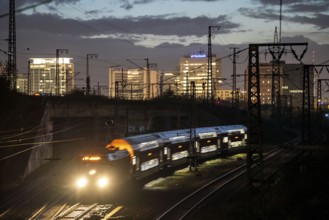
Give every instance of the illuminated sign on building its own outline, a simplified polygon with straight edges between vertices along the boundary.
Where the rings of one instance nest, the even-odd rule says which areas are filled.
[[[206,54],[191,54],[191,58],[206,58]]]

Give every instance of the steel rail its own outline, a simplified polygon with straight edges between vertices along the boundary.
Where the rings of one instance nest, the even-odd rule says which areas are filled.
[[[227,185],[243,175],[247,172],[246,168],[246,164],[243,164],[233,170],[214,179],[210,182],[204,185],[185,197],[175,204],[162,214],[155,220],[174,219],[180,219],[180,220],[184,219],[199,206],[215,193]],[[286,149],[276,146],[274,149],[265,154],[264,160],[268,160],[274,157]],[[287,145],[293,144],[296,140],[290,141],[283,145]],[[181,212],[180,216],[178,216],[178,212]]]
[[[75,220],[87,218],[85,219],[100,219],[105,220],[110,219],[123,208],[122,206],[118,206],[114,208],[114,205],[110,204],[101,204],[95,203],[91,205],[86,205],[77,203],[61,213],[57,214],[57,215],[52,217],[51,220],[71,219]]]

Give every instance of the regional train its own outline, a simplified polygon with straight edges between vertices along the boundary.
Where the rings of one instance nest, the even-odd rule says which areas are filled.
[[[187,164],[188,160],[192,156],[203,159],[210,158],[232,149],[246,146],[247,140],[247,128],[243,125],[228,125],[224,126],[217,126],[159,132],[132,136],[119,139],[115,139],[106,145],[106,153],[100,154],[86,154],[81,157],[82,166],[81,174],[76,181],[76,187],[80,189],[87,188],[105,188],[115,180],[128,178],[129,179],[138,179],[143,178],[167,168]]]

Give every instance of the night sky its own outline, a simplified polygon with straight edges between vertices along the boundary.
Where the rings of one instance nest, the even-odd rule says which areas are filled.
[[[212,39],[213,51],[218,57],[224,57],[232,53],[231,47],[247,48],[249,43],[273,43],[275,26],[279,27],[280,0],[107,0],[55,0],[48,3],[17,13],[16,19],[17,37],[17,61],[19,73],[27,73],[27,62],[29,58],[50,57],[55,57],[56,49],[69,49],[68,57],[74,58],[75,71],[81,73],[77,78],[77,84],[84,85],[86,70],[86,54],[98,54],[98,58],[89,62],[92,85],[107,85],[108,79],[108,70],[110,66],[120,65],[125,68],[135,67],[125,59],[135,59],[140,66],[145,65],[144,58],[149,58],[151,63],[157,63],[159,69],[163,71],[175,71],[179,63],[179,58],[185,54],[200,51],[207,53],[208,33],[208,25],[220,25],[220,30],[215,32]],[[309,42],[309,47],[303,61],[308,64],[322,64],[329,60],[329,0],[282,0],[282,42],[288,43],[301,42]],[[9,0],[0,0],[0,24],[1,28],[0,37],[0,49],[7,52],[8,46],[4,39],[8,38],[8,16],[3,16],[8,12]],[[223,77],[227,77],[229,84],[232,73],[232,58],[224,58],[223,63]],[[239,55],[238,59],[237,74],[243,74],[247,63],[247,50]],[[41,0],[16,0],[16,10],[42,2]],[[282,57],[287,63],[296,62],[292,54],[287,54]],[[0,53],[0,60],[3,64],[7,59],[4,53]],[[324,70],[320,78],[328,78],[328,72]]]

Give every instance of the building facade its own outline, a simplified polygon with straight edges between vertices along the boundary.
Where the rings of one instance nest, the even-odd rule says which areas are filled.
[[[20,93],[27,94],[28,92],[28,80],[26,76],[27,75],[19,74],[17,76],[16,86],[16,90]]]
[[[170,71],[166,71],[161,74],[160,83],[161,87],[160,88],[160,95],[175,95],[179,94],[179,81],[180,83],[179,76],[179,72]]]
[[[71,62],[72,58],[59,57],[58,60],[55,58],[31,58],[29,62],[28,87],[28,93],[31,95],[38,93],[44,95],[64,95],[69,93],[73,90],[74,86],[74,64]],[[56,81],[56,74],[58,65],[58,84]]]
[[[195,96],[198,98],[215,98],[216,92],[220,86],[218,80],[222,78],[222,69],[221,60],[216,58],[216,54],[212,56],[212,72],[211,77],[208,68],[208,58],[206,54],[201,53],[192,54],[186,55],[180,59],[180,74],[178,78],[178,83],[179,87],[178,88],[180,95],[189,95],[193,93],[192,89],[191,82],[194,82],[195,86]]]
[[[160,95],[160,72],[156,69],[150,69],[148,72],[146,68],[142,69],[133,69],[113,68],[109,68],[109,98],[116,98],[134,100],[145,100],[154,98]]]
[[[212,76],[210,79],[208,73],[208,59],[206,55],[201,53],[186,55],[180,59],[180,68],[178,72],[173,71],[161,72],[155,68],[150,68],[149,73],[148,73],[147,68],[139,69],[127,69],[115,67],[109,68],[109,97],[114,98],[137,100],[145,100],[155,98],[164,95],[170,95],[189,96],[194,92],[196,98],[217,98],[217,91],[219,88],[219,80],[222,76],[222,70],[221,61],[213,54],[212,61]],[[207,97],[210,93],[212,97]],[[194,90],[193,87],[192,82],[194,82]]]

